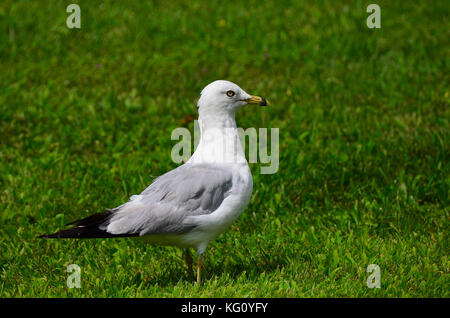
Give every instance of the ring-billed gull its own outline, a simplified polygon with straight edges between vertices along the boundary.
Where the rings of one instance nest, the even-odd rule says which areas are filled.
[[[107,238],[137,236],[145,236],[152,244],[177,246],[186,248],[186,260],[190,268],[192,264],[192,259],[189,253],[189,248],[195,248],[197,252],[197,282],[200,283],[202,260],[203,254],[209,242],[229,227],[245,208],[250,200],[253,186],[252,176],[240,142],[235,120],[235,112],[247,104],[269,105],[263,97],[249,95],[237,85],[229,81],[219,80],[211,83],[202,90],[198,105],[200,132],[200,140],[196,151],[186,163],[160,176],[139,195],[133,195],[128,202],[117,207],[68,224],[73,227],[52,234],[39,236],[42,238]]]

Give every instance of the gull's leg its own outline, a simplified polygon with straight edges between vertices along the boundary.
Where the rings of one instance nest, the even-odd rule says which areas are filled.
[[[197,284],[200,284],[201,280],[201,269],[202,265],[203,253],[202,254],[198,254],[197,261]]]
[[[192,257],[188,248],[186,248],[185,251],[185,259],[188,269],[189,275],[192,275],[193,271],[192,272],[193,261]]]

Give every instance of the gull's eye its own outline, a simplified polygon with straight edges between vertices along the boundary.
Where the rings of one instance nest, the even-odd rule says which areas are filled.
[[[226,93],[227,96],[229,97],[233,97],[235,94],[235,92],[231,90],[228,90]]]

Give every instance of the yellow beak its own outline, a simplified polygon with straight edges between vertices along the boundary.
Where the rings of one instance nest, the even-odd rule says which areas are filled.
[[[264,98],[259,96],[251,96],[250,98],[245,100],[248,104],[259,104],[261,106],[268,106],[270,105],[268,101]]]

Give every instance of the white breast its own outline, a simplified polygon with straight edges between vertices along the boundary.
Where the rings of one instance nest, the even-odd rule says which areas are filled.
[[[186,217],[185,222],[191,225],[195,225],[195,229],[183,235],[182,241],[196,247],[199,252],[205,249],[208,242],[227,229],[237,218],[247,206],[251,197],[253,185],[252,176],[239,139],[234,120],[231,127],[209,128],[203,127],[201,139],[198,148],[188,162],[193,163],[205,163],[218,164],[232,172],[233,178],[231,191],[219,207],[211,214]]]

